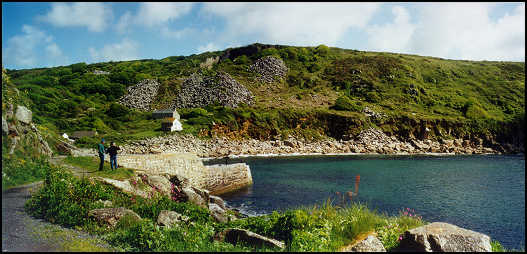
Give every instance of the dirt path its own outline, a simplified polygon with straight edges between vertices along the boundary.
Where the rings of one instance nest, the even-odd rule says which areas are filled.
[[[2,191],[2,251],[30,252],[73,251],[115,251],[111,246],[96,236],[90,235],[84,232],[66,228],[29,216],[24,209],[25,202],[30,198],[32,193],[42,185],[42,181],[16,187]],[[71,166],[72,171],[77,175],[82,175],[85,170]],[[60,163],[61,158],[53,158],[53,163]]]

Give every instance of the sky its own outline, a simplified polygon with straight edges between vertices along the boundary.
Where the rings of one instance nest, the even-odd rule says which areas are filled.
[[[324,2],[257,2],[244,3],[208,2],[163,2],[159,3],[147,2],[74,2],[2,2],[2,66],[8,69],[22,69],[63,66],[81,62],[89,63],[143,59],[160,59],[170,56],[185,56],[257,43],[297,46],[316,46],[323,44],[328,46],[365,51],[389,52],[421,55],[460,60],[525,61],[525,2],[499,3],[460,3],[448,2],[440,3]]]

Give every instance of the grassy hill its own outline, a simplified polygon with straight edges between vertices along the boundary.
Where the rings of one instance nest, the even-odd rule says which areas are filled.
[[[525,62],[467,61],[453,60],[404,54],[358,51],[324,46],[310,47],[253,44],[244,47],[187,56],[173,56],[158,60],[153,59],[89,64],[79,63],[62,67],[6,71],[16,87],[31,99],[30,107],[35,113],[35,121],[58,133],[95,128],[100,134],[123,141],[162,134],[159,120],[152,120],[150,113],[131,110],[115,102],[126,93],[126,88],[146,78],[157,79],[161,85],[152,107],[158,109],[169,107],[180,90],[182,82],[193,73],[200,72],[204,75],[213,75],[220,71],[226,72],[252,92],[256,101],[251,107],[243,106],[234,109],[211,105],[203,109],[178,109],[183,119],[184,131],[205,137],[237,131],[247,138],[267,139],[290,134],[302,135],[309,138],[332,137],[337,139],[355,135],[365,128],[375,126],[388,133],[406,138],[421,137],[425,128],[432,129],[432,139],[447,138],[480,138],[523,146],[525,120]],[[287,76],[270,84],[259,82],[255,73],[248,70],[249,66],[266,55],[282,59],[289,69]],[[366,117],[362,112],[366,107],[386,116],[378,119]],[[208,58],[218,57],[220,61],[209,68],[202,67]],[[108,71],[109,75],[95,75],[94,70]]]

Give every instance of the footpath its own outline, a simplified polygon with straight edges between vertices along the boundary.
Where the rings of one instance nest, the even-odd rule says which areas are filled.
[[[116,251],[108,244],[98,237],[87,233],[67,228],[38,219],[32,217],[25,212],[24,207],[25,202],[30,198],[32,193],[42,185],[42,181],[33,183],[8,189],[2,192],[2,252],[34,252],[91,251]]]

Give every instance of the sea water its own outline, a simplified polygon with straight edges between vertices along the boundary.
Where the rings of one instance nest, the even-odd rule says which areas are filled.
[[[398,215],[401,210],[409,208],[429,222],[446,222],[468,229],[486,234],[502,243],[508,249],[516,249],[525,248],[525,156],[492,155],[420,156],[356,155],[354,156],[320,156],[296,157],[252,158],[236,159],[250,164],[254,184],[248,188],[222,196],[228,205],[239,208],[244,212],[253,215],[265,214],[277,210],[282,211],[303,206],[311,206],[323,204],[330,198],[336,206],[341,200],[336,194],[354,190],[355,176],[360,175],[358,195],[353,198],[353,202],[360,202],[377,211],[389,215]]]

